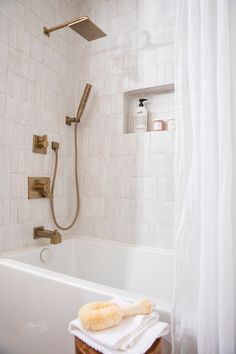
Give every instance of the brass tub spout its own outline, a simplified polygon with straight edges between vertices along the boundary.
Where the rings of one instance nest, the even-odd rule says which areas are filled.
[[[49,238],[51,244],[57,244],[62,242],[62,238],[60,232],[59,234],[58,230],[50,231],[52,230],[45,230],[43,226],[39,226],[41,227],[35,227],[33,230],[33,235],[34,239],[45,238]]]

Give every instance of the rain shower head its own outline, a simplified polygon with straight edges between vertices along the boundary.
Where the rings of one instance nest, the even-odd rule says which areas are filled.
[[[88,16],[84,16],[70,21],[68,21],[62,24],[51,28],[47,28],[45,27],[43,28],[44,32],[45,35],[50,36],[50,32],[52,32],[65,27],[69,27],[75,31],[88,41],[92,41],[102,37],[106,36],[106,34],[90,20]]]
[[[85,39],[88,41],[92,41],[105,36],[107,35],[98,27],[87,17],[83,20],[78,20],[68,25],[71,28],[79,34]]]

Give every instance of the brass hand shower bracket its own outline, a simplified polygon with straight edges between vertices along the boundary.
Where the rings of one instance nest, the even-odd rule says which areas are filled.
[[[71,126],[73,122],[74,123],[79,123],[80,121],[81,120],[75,117],[72,118],[68,116],[66,116],[65,119],[65,124]]]

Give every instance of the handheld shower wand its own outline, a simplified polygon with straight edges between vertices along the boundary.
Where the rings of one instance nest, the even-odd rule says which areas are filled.
[[[76,209],[74,217],[70,225],[65,227],[60,225],[57,220],[55,213],[54,204],[54,189],[56,180],[58,163],[58,157],[59,143],[55,142],[52,142],[52,148],[55,153],[55,164],[53,177],[52,182],[50,202],[53,220],[56,226],[61,230],[68,230],[73,227],[78,217],[79,211],[79,188],[78,165],[78,154],[77,131],[77,127],[83,114],[92,86],[91,84],[86,84],[77,112],[76,117],[72,118],[66,116],[66,124],[70,125],[75,122],[74,129],[74,136],[75,158],[75,166],[74,164],[75,171],[75,175],[76,197]]]
[[[79,123],[82,116],[87,103],[87,101],[89,97],[90,92],[92,88],[92,85],[87,83],[84,89],[84,91],[77,111],[76,117],[72,118],[68,116],[65,117],[65,122],[67,125],[71,125],[74,121],[75,122]]]
[[[80,120],[80,118],[81,118],[87,103],[87,101],[89,97],[90,92],[92,88],[92,85],[87,83],[84,90],[79,106],[77,112],[76,118]]]

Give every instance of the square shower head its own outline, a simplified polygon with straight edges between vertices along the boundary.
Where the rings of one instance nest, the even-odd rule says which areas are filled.
[[[102,37],[106,36],[106,33],[105,33],[98,27],[87,17],[82,17],[82,18],[68,25],[68,26],[79,34],[88,41],[92,41]]]

